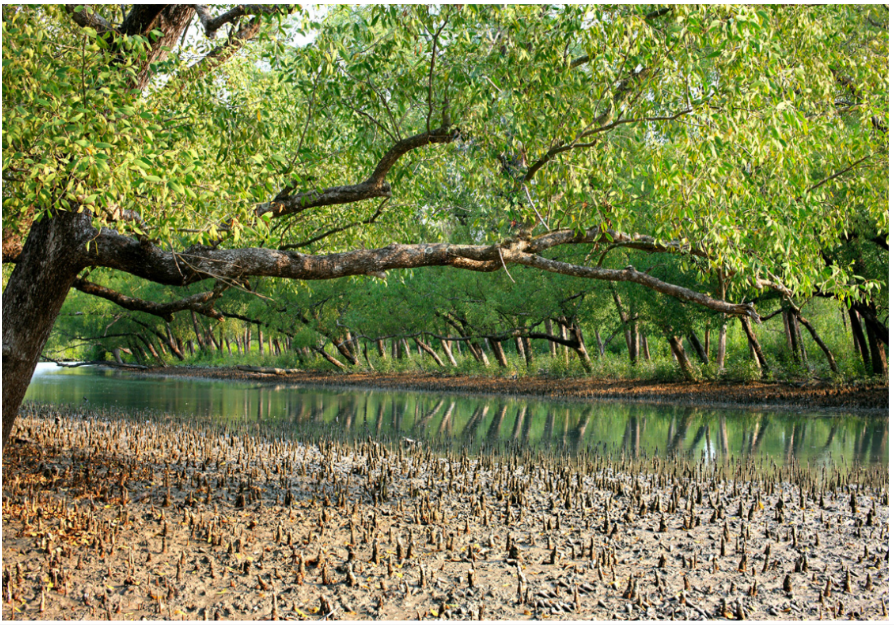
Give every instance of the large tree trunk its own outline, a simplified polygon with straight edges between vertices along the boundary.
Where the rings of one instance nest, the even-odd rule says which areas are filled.
[[[82,236],[90,231],[90,216],[85,213],[61,213],[51,218],[47,217],[33,225],[2,297],[3,326],[2,331],[2,394],[3,398],[2,443],[5,447],[40,355],[68,292],[82,267],[79,256],[86,243]]]
[[[872,365],[873,374],[878,375],[887,376],[887,362],[884,342],[884,338],[877,334],[875,326],[869,323],[866,323],[867,336]]]

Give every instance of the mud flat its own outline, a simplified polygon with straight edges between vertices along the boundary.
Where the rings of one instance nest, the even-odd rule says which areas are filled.
[[[263,381],[318,386],[370,388],[392,390],[413,390],[483,395],[503,395],[586,400],[598,399],[668,403],[683,406],[702,406],[748,408],[778,408],[808,410],[819,412],[846,412],[887,415],[889,408],[889,390],[886,384],[873,384],[838,386],[820,382],[798,384],[755,382],[662,382],[631,380],[608,380],[593,378],[555,378],[547,376],[523,376],[516,379],[488,376],[455,376],[408,373],[395,374],[333,373],[254,367],[201,367],[183,366],[150,369],[132,373],[141,376],[164,376]]]
[[[590,455],[556,456],[534,452],[505,456],[440,453],[412,441],[388,446],[371,441],[349,445],[324,441],[312,446],[243,429],[228,429],[208,421],[29,407],[3,453],[3,530],[2,611],[3,619],[206,619],[352,620],[481,619],[752,619],[757,620],[888,619],[888,467],[808,469],[758,460],[726,466],[682,459]]]

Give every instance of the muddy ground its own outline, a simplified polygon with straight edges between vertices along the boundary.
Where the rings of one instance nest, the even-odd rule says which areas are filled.
[[[282,620],[549,619],[753,619],[758,620],[887,619],[889,598],[888,467],[806,474],[802,468],[768,463],[726,466],[690,464],[681,460],[584,456],[554,457],[533,452],[509,457],[440,455],[415,443],[388,448],[374,442],[312,446],[173,419],[160,422],[34,408],[36,413],[20,419],[3,455],[3,619],[278,619]]]
[[[166,367],[141,371],[140,375],[154,375],[266,381],[324,386],[372,388],[392,390],[414,390],[471,394],[527,396],[563,399],[613,399],[696,406],[767,408],[791,408],[821,411],[837,411],[887,413],[889,405],[889,390],[887,385],[876,384],[844,386],[818,382],[795,384],[756,382],[660,382],[629,380],[608,380],[592,378],[555,378],[543,376],[523,376],[516,379],[485,376],[445,376],[405,373],[397,374],[337,373],[312,372],[264,373],[237,368],[185,367]]]

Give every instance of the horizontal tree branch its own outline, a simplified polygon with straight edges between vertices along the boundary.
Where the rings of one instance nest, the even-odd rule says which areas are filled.
[[[292,12],[297,5],[257,5],[253,4],[239,5],[228,11],[216,17],[212,17],[207,5],[201,4],[194,5],[196,13],[205,31],[206,36],[212,39],[216,37],[216,31],[226,24],[233,22],[242,17],[248,15],[258,16],[263,15],[272,15],[282,12]]]
[[[95,283],[79,278],[74,282],[73,287],[81,292],[108,300],[125,309],[154,315],[173,322],[173,314],[183,310],[192,310],[205,316],[222,320],[221,314],[214,310],[214,302],[222,295],[222,288],[196,294],[173,302],[163,303],[158,303],[136,298],[130,297]]]

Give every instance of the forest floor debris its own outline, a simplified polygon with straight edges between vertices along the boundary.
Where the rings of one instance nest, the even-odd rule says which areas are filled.
[[[205,619],[353,620],[598,619],[886,619],[888,610],[888,467],[812,468],[760,459],[725,465],[688,460],[604,455],[554,455],[540,451],[475,457],[415,445],[323,442],[313,446],[255,433],[250,424],[237,428],[187,419],[103,418],[74,409],[42,408],[21,417],[4,452],[2,611],[3,619]]]

